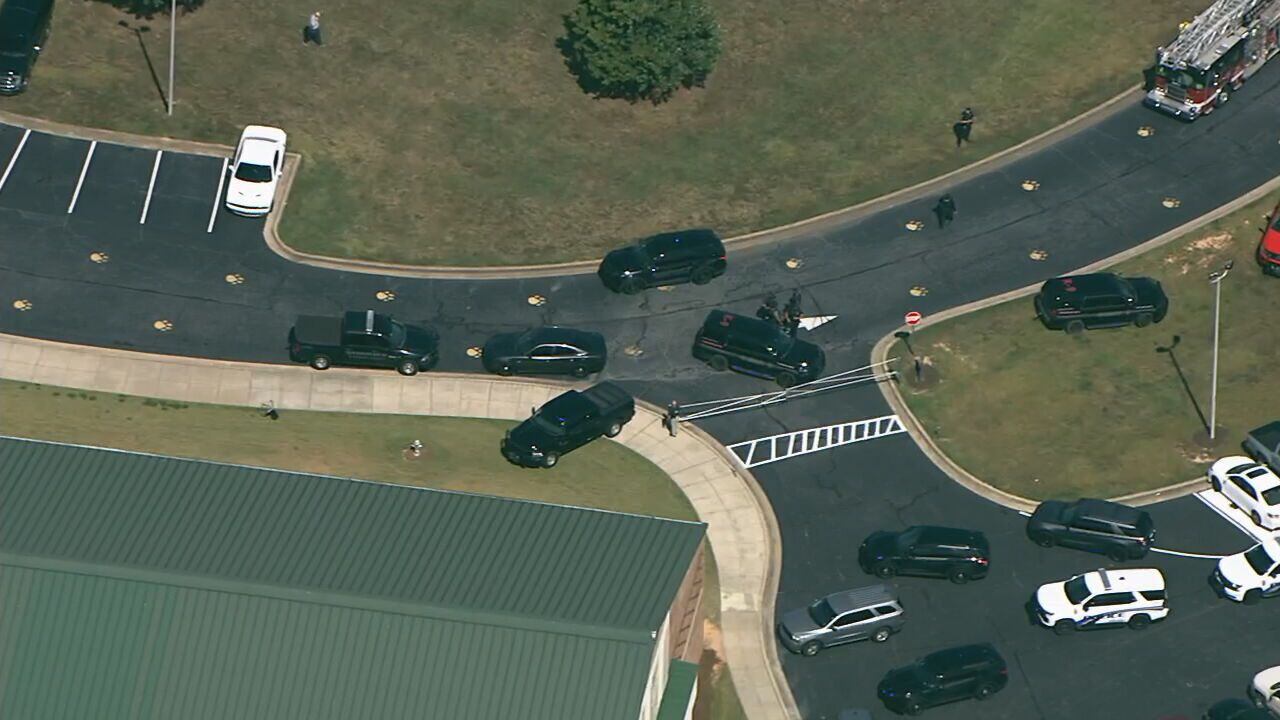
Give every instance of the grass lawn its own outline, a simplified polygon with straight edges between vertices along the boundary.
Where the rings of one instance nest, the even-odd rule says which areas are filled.
[[[579,90],[553,45],[575,0],[347,0],[327,5],[295,1],[208,0],[203,8],[179,18],[175,114],[168,118],[142,49],[166,84],[168,20],[157,17],[141,35],[117,24],[122,15],[100,2],[59,2],[47,51],[27,94],[2,102],[7,110],[73,123],[231,144],[245,123],[279,124],[305,159],[281,231],[286,242],[300,250],[336,256],[437,264],[513,264],[590,258],[625,239],[686,226],[712,226],[727,236],[802,219],[926,179],[1027,138],[1138,82],[1155,49],[1211,0],[809,0],[710,0],[723,29],[725,51],[706,88],[683,93],[664,106],[593,100]],[[957,151],[949,127],[966,105],[978,112],[973,145]],[[300,29],[314,7],[323,8],[325,46],[303,47]]]
[[[1113,497],[1193,479],[1216,457],[1239,453],[1245,431],[1280,417],[1280,403],[1273,379],[1280,352],[1280,338],[1270,317],[1280,299],[1280,280],[1263,276],[1253,259],[1264,217],[1276,200],[1274,196],[1112,269],[1126,275],[1150,275],[1160,280],[1170,298],[1171,309],[1164,322],[1149,327],[1088,331],[1078,338],[1046,330],[1038,322],[1029,296],[920,330],[912,340],[917,352],[927,356],[938,372],[939,384],[916,392],[904,381],[903,394],[912,410],[943,451],[977,477],[1007,491],[1030,498],[1092,496]],[[1195,437],[1205,426],[1197,411],[1209,415],[1213,296],[1206,274],[1231,258],[1236,265],[1222,285],[1218,404],[1219,447],[1206,453]],[[1168,346],[1176,334],[1181,338],[1173,353],[1186,381],[1185,387],[1169,354],[1156,353],[1157,346]]]

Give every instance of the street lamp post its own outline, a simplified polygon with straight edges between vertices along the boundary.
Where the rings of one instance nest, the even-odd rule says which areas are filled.
[[[171,0],[171,22],[170,41],[169,64],[167,103],[167,114],[171,116],[173,112],[175,53],[176,41],[176,0]]]
[[[1209,439],[1211,443],[1216,439],[1216,402],[1218,367],[1221,284],[1233,266],[1233,261],[1229,260],[1223,266],[1221,270],[1209,273],[1209,280],[1215,289],[1213,342],[1211,390],[1209,425]]]

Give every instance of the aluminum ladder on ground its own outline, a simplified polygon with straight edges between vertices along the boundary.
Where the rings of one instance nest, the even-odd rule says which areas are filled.
[[[1193,65],[1206,51],[1225,38],[1238,31],[1244,29],[1242,21],[1244,15],[1264,0],[1218,0],[1214,4],[1199,15],[1189,25],[1162,54],[1162,62],[1172,65],[1185,67]]]
[[[881,417],[790,432],[737,443],[727,447],[746,469],[835,447],[906,432],[897,415],[887,415]]]

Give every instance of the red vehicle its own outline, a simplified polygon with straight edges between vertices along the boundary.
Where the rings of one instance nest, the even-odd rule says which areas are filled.
[[[1275,276],[1280,276],[1280,204],[1279,202],[1268,220],[1268,225],[1261,238],[1256,257],[1264,273]]]
[[[1218,0],[1189,23],[1185,23],[1176,39],[1170,45],[1157,49],[1156,64],[1147,73],[1147,94],[1144,105],[1189,121],[1207,114],[1226,103],[1240,86],[1266,62],[1280,51],[1280,0]]]

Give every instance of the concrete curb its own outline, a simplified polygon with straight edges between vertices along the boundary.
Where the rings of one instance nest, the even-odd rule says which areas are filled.
[[[279,410],[331,411],[525,419],[530,405],[540,405],[570,386],[537,380],[432,372],[408,379],[389,372],[339,369],[318,373],[305,366],[289,366],[202,359],[79,346],[0,333],[0,378],[95,391],[195,402],[254,407],[271,400]],[[616,439],[663,470],[679,488],[708,527],[706,534],[720,570],[722,626],[725,660],[732,669],[735,687],[750,719],[800,718],[796,705],[782,672],[772,634],[775,599],[781,564],[780,536],[775,516],[755,478],[724,447],[700,429],[688,425],[674,438],[667,436],[661,408],[640,401],[634,419]]]
[[[1135,85],[1093,108],[1028,139],[944,174],[857,204],[777,227],[757,231],[725,240],[727,250],[733,252],[763,245],[780,243],[847,223],[891,206],[915,199],[960,180],[997,169],[1058,140],[1092,126],[1124,108],[1127,101],[1140,98],[1141,86]],[[278,227],[300,160],[286,165],[286,175],[281,184],[276,208],[270,215],[264,228],[264,240],[270,249],[291,262],[342,271],[426,279],[515,279],[587,274],[596,271],[599,259],[544,265],[521,265],[486,267],[413,265],[331,257],[296,250],[279,238]],[[124,132],[84,128],[0,111],[0,122],[80,139],[119,143],[221,157],[230,156],[235,148],[218,144],[143,136]]]
[[[905,429],[926,456],[954,481],[986,499],[1014,510],[1030,512],[1038,502],[999,489],[977,478],[941,451],[906,403],[896,382],[878,383],[886,401],[901,418]],[[1164,245],[1260,199],[1280,189],[1280,175],[1259,187],[1173,229],[1129,249],[1065,274],[1078,274],[1096,271],[1132,258]],[[1038,292],[1040,284],[1027,286],[994,296],[948,309],[923,319],[913,330],[919,330],[964,315],[1020,298],[1028,297]],[[1196,478],[1152,490],[1122,496],[1112,499],[1131,505],[1146,505],[1194,493],[1203,488],[1203,478]],[[872,349],[871,362],[885,362],[888,358],[889,350],[897,339],[893,334],[907,328],[900,326],[879,339]]]

